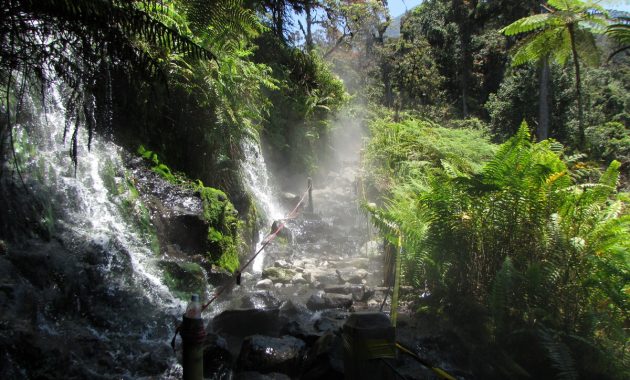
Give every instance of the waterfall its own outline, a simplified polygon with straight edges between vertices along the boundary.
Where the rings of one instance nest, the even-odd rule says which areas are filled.
[[[123,210],[130,205],[124,202],[126,193],[112,194],[112,187],[119,188],[128,180],[125,173],[121,148],[113,143],[106,141],[97,135],[93,136],[89,150],[87,131],[84,127],[79,130],[77,149],[78,159],[76,169],[69,154],[72,125],[66,135],[64,143],[65,110],[62,103],[63,89],[53,83],[47,92],[46,103],[40,113],[36,129],[19,124],[14,126],[14,139],[19,142],[20,162],[25,182],[34,191],[47,193],[49,205],[57,210],[55,220],[49,221],[65,245],[82,245],[96,247],[105,255],[101,269],[111,286],[137,289],[153,303],[165,309],[179,309],[182,305],[162,282],[160,272],[154,266],[156,253],[152,251],[146,236],[141,232],[123,214]],[[129,265],[132,273],[124,277],[116,273],[117,268],[126,273]],[[37,110],[32,99],[28,99],[30,109]]]
[[[284,218],[284,213],[273,200],[273,189],[271,185],[266,164],[258,142],[252,138],[244,140],[243,145],[244,159],[241,166],[244,180],[247,187],[255,199],[256,205],[258,209],[263,211],[265,223],[265,225],[270,227],[273,221]],[[256,258],[252,264],[252,272],[257,273],[262,272],[264,260],[264,250]],[[257,252],[261,247],[261,241],[269,231],[264,228],[259,234],[259,240],[256,249]]]

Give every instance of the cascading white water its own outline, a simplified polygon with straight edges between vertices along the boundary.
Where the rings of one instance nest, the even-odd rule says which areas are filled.
[[[244,154],[244,159],[241,166],[245,183],[255,199],[258,208],[264,212],[264,216],[266,220],[265,224],[271,226],[272,221],[284,218],[284,213],[280,208],[273,200],[273,189],[270,183],[266,164],[258,142],[253,139],[245,139],[242,146]],[[252,264],[252,272],[257,273],[262,272],[264,260],[264,251],[257,256]],[[261,248],[262,239],[266,236],[268,230],[262,230],[259,235],[259,240],[256,251]]]
[[[123,262],[131,266],[132,275],[126,278],[107,274],[108,281],[124,287],[129,283],[141,288],[150,301],[166,309],[180,310],[182,302],[175,298],[161,280],[159,272],[154,265],[155,256],[146,237],[129,222],[122,213],[124,194],[112,194],[105,181],[118,186],[126,181],[123,168],[122,149],[115,144],[94,136],[88,151],[87,132],[83,128],[79,132],[77,148],[79,160],[76,170],[68,153],[70,143],[63,141],[65,118],[60,86],[52,85],[46,97],[46,107],[40,115],[40,127],[28,137],[25,126],[15,125],[13,134],[17,140],[36,149],[36,154],[21,153],[23,174],[27,182],[36,178],[41,190],[51,195],[51,204],[64,211],[64,215],[52,222],[75,242],[100,247],[106,259],[102,269],[103,273],[109,274],[116,262]],[[67,141],[72,132],[68,131]]]

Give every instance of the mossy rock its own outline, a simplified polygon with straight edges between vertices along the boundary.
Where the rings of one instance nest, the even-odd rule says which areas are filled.
[[[183,263],[171,261],[160,261],[158,267],[164,272],[164,282],[167,286],[177,297],[185,300],[189,299],[191,293],[203,294],[207,286],[207,282],[204,270],[198,264],[186,262]]]
[[[262,278],[271,280],[275,283],[290,283],[292,279],[296,274],[297,272],[291,269],[286,268],[274,267],[269,267],[264,269],[262,274]]]

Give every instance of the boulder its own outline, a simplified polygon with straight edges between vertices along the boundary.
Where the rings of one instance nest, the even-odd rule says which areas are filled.
[[[191,293],[204,294],[207,284],[204,271],[198,264],[186,262],[179,262],[162,260],[158,263],[158,267],[163,271],[165,283],[171,291],[175,293],[179,297],[186,300],[189,299]]]
[[[296,285],[307,284],[308,282],[304,277],[302,273],[298,273],[291,279],[291,283],[295,284]]]
[[[279,328],[278,323],[279,309],[251,309],[240,309],[226,310],[214,317],[212,321],[211,331],[221,335],[240,337],[244,337],[255,334],[276,335]]]
[[[256,284],[256,288],[259,289],[268,290],[273,288],[274,286],[273,281],[269,279],[265,279],[258,281]]]
[[[352,295],[353,301],[359,301],[364,302],[368,300],[374,293],[372,289],[362,284],[351,284],[347,283],[343,285],[329,285],[325,286],[323,290],[328,293],[344,294],[348,294]]]
[[[290,264],[285,260],[276,260],[273,266],[275,267],[289,269],[291,268],[291,264]]]
[[[214,333],[208,333],[204,342],[203,362],[204,374],[204,378],[222,378],[231,371],[232,356],[228,348],[228,345],[225,339]]]
[[[284,374],[278,373],[273,373],[263,374],[259,372],[251,371],[243,371],[245,372],[240,372],[234,375],[233,379],[236,380],[290,380],[290,377]],[[230,377],[225,377],[228,378]]]
[[[316,295],[312,295],[307,302],[307,306],[309,309],[314,311],[321,310],[340,308],[347,309],[351,307],[353,302],[352,295],[330,293],[326,293],[320,297]]]
[[[284,336],[277,338],[260,335],[254,335],[244,339],[238,361],[238,367],[245,370],[255,370],[263,373],[278,372],[286,374],[290,376],[295,376],[299,374],[302,362],[302,358],[306,348],[306,344],[301,340],[291,336]]]
[[[341,337],[332,333],[328,333],[319,338],[314,344],[308,353],[306,361],[303,366],[303,373],[300,379],[307,380],[317,380],[321,379],[334,380],[340,380],[344,379],[343,353],[343,345]]]
[[[364,269],[349,268],[351,269],[340,270],[336,270],[337,275],[342,283],[361,284],[363,280],[368,276],[368,272]]]
[[[321,333],[339,333],[348,317],[350,315],[347,311],[335,309],[323,311],[318,319],[314,322],[313,326],[315,330]]]
[[[281,283],[283,284],[290,283],[292,278],[296,275],[297,272],[291,269],[286,268],[274,267],[268,267],[263,270],[262,275],[263,279],[269,279],[275,283]]]
[[[271,293],[271,292],[263,290],[259,290],[245,295],[240,298],[240,308],[247,309],[272,309],[279,308],[282,302]]]
[[[313,344],[322,334],[317,333],[311,329],[307,328],[301,323],[297,321],[289,321],[281,328],[280,333],[282,335],[289,335],[299,339],[305,342],[309,346]]]
[[[208,282],[214,286],[220,286],[224,284],[233,279],[233,274],[226,270],[222,268],[212,264],[207,272]]]

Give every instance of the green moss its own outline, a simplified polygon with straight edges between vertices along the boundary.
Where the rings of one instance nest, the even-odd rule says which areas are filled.
[[[200,193],[203,204],[204,212],[204,218],[210,226],[208,230],[208,241],[210,248],[208,255],[216,264],[223,268],[233,272],[239,267],[239,263],[238,246],[241,239],[239,233],[242,223],[237,216],[238,214],[231,202],[228,199],[225,193],[220,190],[204,186],[199,180],[195,189]]]
[[[164,282],[173,294],[177,297],[184,300],[188,300],[191,293],[203,294],[207,286],[207,281],[203,270],[198,264],[189,262],[181,263],[169,261],[162,261],[157,265],[163,272],[164,278]]]
[[[203,204],[203,217],[209,226],[207,236],[209,249],[205,254],[212,262],[227,270],[232,272],[239,268],[239,261],[238,248],[242,240],[240,234],[242,223],[238,217],[238,213],[224,192],[218,189],[206,186],[199,180],[193,182],[182,173],[174,172],[165,164],[161,163],[157,154],[141,145],[136,152],[151,165],[151,170],[158,174],[164,179],[172,183],[199,193]]]

